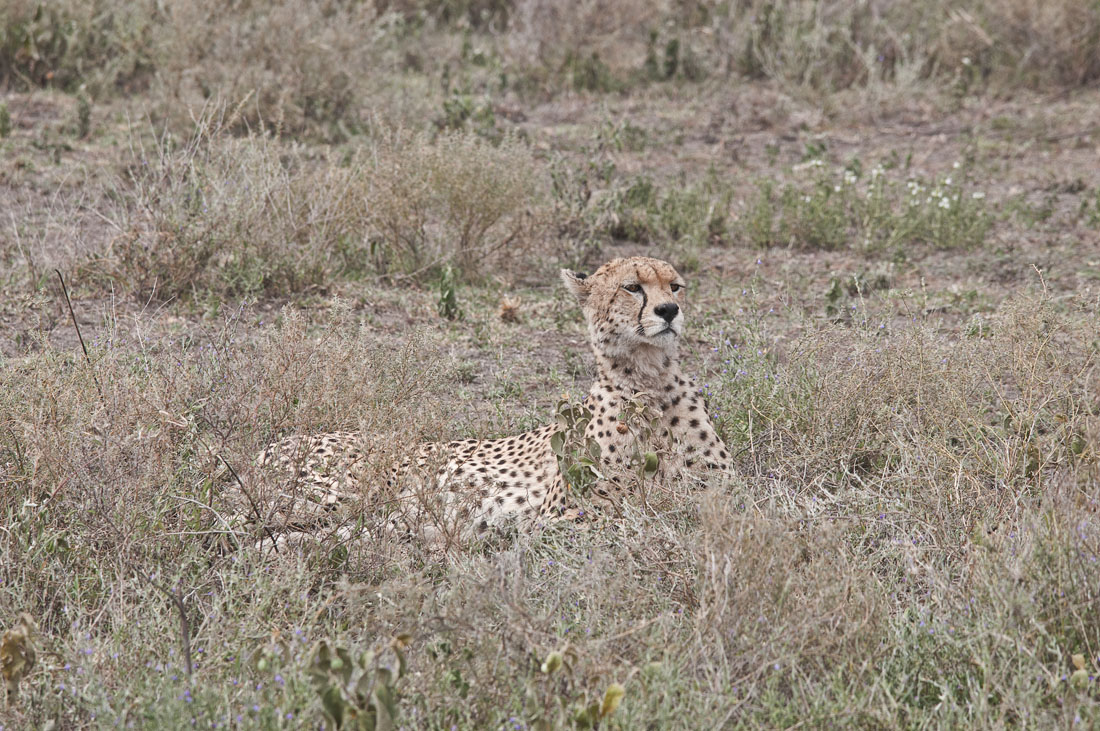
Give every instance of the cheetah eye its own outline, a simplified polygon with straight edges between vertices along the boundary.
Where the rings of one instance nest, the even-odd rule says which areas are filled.
[[[639,284],[635,283],[623,284],[623,288],[629,292],[636,293],[640,292],[642,288]]]
[[[676,283],[675,282],[670,284],[670,288],[672,292],[677,292],[684,288],[682,284]]]

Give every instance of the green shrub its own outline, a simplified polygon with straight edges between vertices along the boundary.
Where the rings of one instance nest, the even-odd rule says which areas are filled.
[[[806,183],[785,185],[778,193],[770,182],[762,183],[755,198],[750,202],[742,227],[744,238],[757,245],[830,250],[851,247],[864,250],[903,254],[907,247],[924,245],[942,249],[963,249],[977,247],[983,243],[992,219],[986,208],[984,192],[969,187],[966,171],[957,164],[953,173],[930,182],[911,177],[902,183],[881,165],[875,166],[863,180],[857,168],[830,172],[821,160],[812,160],[796,169],[807,177]]]
[[[133,84],[145,84],[153,70],[155,51],[153,36],[156,20],[154,5],[146,2],[121,3],[110,0],[94,0],[90,2],[41,2],[37,0],[12,0],[0,8],[0,83],[18,86],[52,86],[72,91],[86,85],[93,94],[101,94]]]

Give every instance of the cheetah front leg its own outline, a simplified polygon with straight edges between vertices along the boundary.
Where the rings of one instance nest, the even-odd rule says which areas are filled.
[[[682,456],[682,465],[689,470],[701,468],[726,472],[730,469],[730,458],[728,450],[716,431],[708,415],[703,397],[692,382],[678,379],[677,388],[673,393],[669,406],[664,412],[662,420],[676,449]]]

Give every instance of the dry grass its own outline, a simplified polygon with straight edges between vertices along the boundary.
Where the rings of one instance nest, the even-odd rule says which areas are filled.
[[[229,532],[221,459],[235,465],[263,510],[270,491],[248,465],[251,452],[276,433],[355,427],[409,441],[446,435],[445,412],[424,410],[440,385],[415,349],[391,359],[339,311],[318,330],[290,310],[254,344],[239,340],[256,317],[242,310],[200,344],[92,342],[92,364],[53,350],[3,365],[7,396],[0,412],[6,522],[1,600],[41,618],[51,645],[73,660],[33,686],[19,717],[28,722],[225,722],[240,713],[252,723],[275,727],[321,713],[309,676],[313,640],[382,651],[392,635],[411,633],[410,674],[396,683],[403,723],[431,727],[567,722],[616,680],[628,691],[615,725],[711,726],[732,717],[747,725],[784,726],[801,719],[876,725],[1043,723],[1098,712],[1092,689],[1080,694],[1058,678],[1074,653],[1097,654],[1095,565],[1100,549],[1093,486],[1098,476],[1094,304],[1055,308],[1043,297],[1013,303],[965,340],[955,342],[912,323],[884,336],[872,325],[813,336],[783,363],[752,355],[709,386],[728,443],[743,455],[738,478],[700,492],[684,485],[651,486],[648,507],[629,507],[619,521],[579,530],[571,527],[458,550],[444,560],[387,541],[346,548],[334,535],[310,549],[263,555],[251,547],[258,536]],[[182,680],[174,608],[140,577],[180,586],[194,625],[191,646],[201,649],[191,683]],[[553,650],[564,651],[567,663],[553,683],[539,667]],[[161,699],[133,713],[135,694]],[[757,345],[749,329],[736,350]]]

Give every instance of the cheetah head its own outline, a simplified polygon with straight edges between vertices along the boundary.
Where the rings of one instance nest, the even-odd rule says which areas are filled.
[[[683,325],[682,301],[684,289],[684,281],[671,265],[663,261],[646,257],[613,259],[589,276],[566,270],[560,272],[567,287],[581,302],[594,348],[612,358],[631,357],[644,350],[674,352],[677,348]]]

